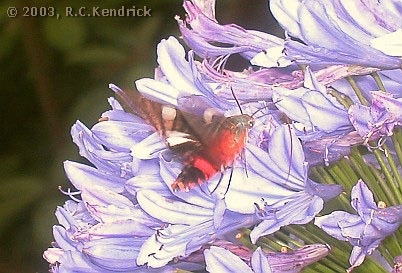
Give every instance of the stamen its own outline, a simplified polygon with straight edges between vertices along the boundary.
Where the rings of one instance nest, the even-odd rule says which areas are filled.
[[[82,200],[79,199],[74,196],[75,195],[80,195],[81,193],[81,191],[73,192],[72,193],[70,188],[67,189],[67,191],[64,191],[61,186],[58,186],[59,191],[64,194],[68,196],[73,200],[77,202],[81,202]]]

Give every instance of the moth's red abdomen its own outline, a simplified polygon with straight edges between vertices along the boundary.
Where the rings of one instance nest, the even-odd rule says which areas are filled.
[[[232,165],[233,162],[245,147],[248,131],[247,129],[239,128],[242,130],[235,130],[232,128],[222,128],[208,144],[203,147],[189,162],[185,162],[185,167],[176,180],[172,185],[172,190],[178,190],[187,191],[196,186],[202,184],[210,179],[219,172]]]
[[[234,134],[233,131],[223,129],[219,136],[214,140],[212,140],[212,144],[208,147],[210,147],[208,152],[209,152],[211,160],[215,163],[216,166],[219,166],[218,169],[229,167],[240,153],[244,149],[248,132],[245,130],[238,134]]]
[[[201,156],[195,156],[192,161],[185,165],[185,166],[173,184],[171,185],[173,190],[187,191],[193,188],[198,185],[200,185],[207,181],[219,171],[210,161],[206,159]]]

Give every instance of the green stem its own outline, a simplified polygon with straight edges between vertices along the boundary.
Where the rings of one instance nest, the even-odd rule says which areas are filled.
[[[311,169],[313,175],[317,177],[318,178],[317,180],[321,182],[325,182],[327,184],[335,184],[335,182],[332,178],[328,173],[325,168],[318,166]],[[338,197],[339,199],[339,203],[342,207],[343,210],[348,211],[350,210],[349,201],[345,195],[343,194],[342,194]],[[348,191],[351,189],[344,189]]]
[[[375,195],[376,200],[385,202],[386,204],[390,204],[391,202],[387,196],[386,195],[384,190],[380,190],[379,192],[378,190],[374,193]],[[386,185],[386,183],[381,174],[374,166],[370,166],[370,168],[372,172],[376,178],[377,181],[380,186]]]
[[[393,141],[394,149],[395,151],[399,161],[399,164],[402,165],[402,150],[400,144],[402,142],[398,142],[398,135],[400,135],[400,132],[396,131],[391,137],[392,143]],[[402,191],[402,187],[400,187],[400,191]]]
[[[398,204],[396,199],[392,192],[393,190],[394,191],[398,191],[398,190],[390,172],[388,169],[386,164],[382,156],[383,155],[381,151],[379,149],[375,149],[373,152],[381,168],[382,172],[385,176],[387,184],[382,185],[382,187],[384,191],[391,203],[391,204],[395,205]],[[389,185],[390,187],[386,186]],[[392,191],[391,192],[391,187],[392,189]]]
[[[325,260],[328,260],[324,258],[320,260],[320,262],[312,264],[307,268],[311,268],[315,270],[315,272],[326,273],[330,273],[335,272],[333,273],[342,272],[346,271],[342,267],[327,261],[328,262],[324,263]],[[303,270],[302,272],[304,273],[305,271]]]
[[[249,232],[247,233],[240,231],[241,232],[237,233],[235,237],[241,244],[254,251],[257,248],[256,245],[252,244],[249,237]],[[247,229],[242,229],[245,230]]]
[[[380,252],[383,257],[387,262],[387,263],[391,265],[393,262],[393,257],[390,255],[389,250],[384,244],[380,244],[377,250]]]
[[[377,199],[378,201],[380,198],[379,193],[381,196],[381,191],[382,191],[379,185],[375,176],[368,165],[367,164],[362,157],[359,152],[354,152],[350,157],[352,163],[355,168],[356,171],[367,185],[368,185],[373,193]],[[391,200],[388,198],[384,199],[387,200]]]
[[[336,98],[340,104],[341,103],[347,110],[353,103],[353,102],[349,97],[344,94],[339,92],[332,88],[328,88],[328,94],[329,94]]]
[[[348,177],[349,181],[353,181],[353,184],[357,183],[358,177],[352,168],[351,169],[350,162],[344,158],[342,158],[339,162],[339,164],[343,171]]]
[[[357,84],[354,79],[350,76],[347,76],[346,78],[349,83],[357,96],[359,100],[362,105],[366,105],[367,107],[368,103],[367,100],[366,100]]]
[[[328,170],[338,183],[336,184],[340,184],[345,185],[349,188],[354,185],[354,181],[351,181],[344,172],[339,166],[338,164],[334,164],[328,168]]]
[[[376,72],[374,72],[370,74],[372,76],[380,90],[384,92],[386,92],[386,90],[378,73]]]
[[[394,234],[394,235],[396,239],[394,242],[396,245],[396,253],[393,254],[394,257],[401,255],[402,251],[402,247],[400,242],[402,242],[402,228],[400,225],[400,227]]]
[[[303,244],[299,241],[298,241],[286,234],[281,231],[279,231],[275,233],[275,237],[276,237],[281,240],[287,243],[288,244],[292,245],[292,244],[299,248],[303,246],[305,244]]]
[[[318,166],[313,169],[316,169],[318,173],[322,179],[321,181],[326,183],[327,184],[336,184],[336,183],[331,176],[325,169],[325,168],[321,166]]]
[[[401,255],[402,251],[401,246],[399,242],[401,242],[399,237],[398,234],[400,232],[395,232],[394,234],[385,238],[381,245],[385,247],[386,251],[387,250],[391,257],[391,262],[388,263],[392,264],[393,257],[400,255]],[[384,253],[382,252],[381,252],[382,254]]]
[[[391,186],[393,190],[394,195],[398,201],[399,202],[393,205],[402,204],[402,196],[400,192],[402,185],[402,180],[398,170],[397,165],[395,162],[390,150],[387,144],[383,144],[384,153],[388,161],[390,167],[392,171],[394,179],[395,179],[393,183],[391,183]],[[396,179],[396,184],[395,182]]]
[[[389,273],[384,267],[377,263],[374,259],[370,257],[366,257],[364,263],[356,269],[360,269],[359,270],[355,270],[352,272],[361,273],[373,272],[378,273]]]
[[[319,263],[315,263],[311,265],[310,265],[302,270],[301,272],[304,273],[337,273],[334,271],[328,271],[328,269],[324,267]]]

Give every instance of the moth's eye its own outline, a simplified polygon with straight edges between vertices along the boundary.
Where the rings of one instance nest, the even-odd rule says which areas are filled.
[[[254,120],[249,120],[248,122],[248,126],[251,127],[255,126],[254,125]]]

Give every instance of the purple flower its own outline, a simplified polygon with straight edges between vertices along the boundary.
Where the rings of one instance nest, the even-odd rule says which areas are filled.
[[[399,93],[393,95],[389,93],[373,91],[363,95],[373,100],[370,106],[363,105],[352,91],[346,80],[337,80],[331,83],[333,87],[349,96],[355,103],[348,109],[333,96],[329,94],[328,88],[319,81],[318,77],[325,82],[332,81],[324,75],[335,73],[343,73],[341,67],[323,69],[313,73],[307,66],[304,79],[304,86],[295,89],[282,86],[273,87],[273,99],[275,106],[293,120],[297,129],[297,134],[303,142],[303,147],[306,154],[306,159],[311,165],[322,164],[323,160],[326,165],[350,153],[350,146],[366,143],[370,140],[380,139],[380,144],[383,137],[392,135],[394,128],[401,124],[402,106]],[[391,91],[395,91],[399,85],[398,80],[391,78],[401,74],[396,71],[388,71],[389,78],[384,73],[380,76],[384,81]],[[366,82],[365,91],[376,87],[367,85],[367,76],[361,76],[366,80],[359,82],[359,86]]]
[[[260,52],[269,50],[269,54],[279,55],[280,51],[283,47],[283,40],[275,36],[265,33],[251,30],[247,30],[235,24],[223,25],[218,24],[215,18],[215,0],[209,0],[202,3],[198,1],[184,1],[183,5],[187,13],[186,21],[177,18],[180,30],[185,41],[199,56],[206,58],[229,55],[236,53],[240,53],[249,60]],[[276,66],[280,60],[274,57],[270,59],[272,66]]]
[[[44,254],[44,258],[53,265],[53,272],[70,272],[74,271],[83,272],[96,272],[127,271],[139,269],[135,262],[139,252],[140,248],[146,237],[152,234],[151,225],[156,221],[150,221],[150,218],[144,214],[135,213],[124,218],[117,207],[122,204],[116,203],[115,207],[98,206],[103,212],[90,213],[85,206],[84,201],[76,202],[70,200],[65,203],[64,207],[57,207],[56,216],[60,225],[53,228],[55,243],[53,248],[49,248]],[[93,205],[97,205],[83,194],[82,197]],[[101,194],[105,199],[114,195]],[[99,222],[93,217],[102,218],[103,222]],[[113,210],[116,214],[110,212]],[[117,200],[111,199],[112,202]],[[135,212],[133,208],[131,212]]]
[[[396,1],[383,1],[369,0],[359,1],[355,0],[347,1],[334,0],[330,1],[314,0],[301,1],[297,0],[274,0],[269,2],[271,11],[290,37],[286,41],[284,47],[286,57],[299,64],[345,64],[392,69],[398,68],[402,65],[400,46],[398,42],[392,47],[388,41],[394,37],[400,37],[402,25],[400,20],[401,10]]]
[[[307,179],[303,157],[296,138],[287,126],[277,128],[270,138],[271,147],[269,153],[258,147],[261,143],[261,137],[264,133],[265,127],[262,122],[270,118],[258,119],[250,132],[250,138],[246,148],[247,171],[242,165],[235,165],[232,171],[211,179],[203,190],[199,188],[192,190],[191,196],[183,192],[161,193],[160,187],[153,189],[147,184],[141,189],[136,188],[139,205],[150,215],[171,225],[159,231],[147,241],[138,262],[152,266],[160,266],[177,256],[185,256],[198,249],[207,242],[226,232],[255,223],[260,219],[264,220],[253,234],[254,240],[263,234],[270,234],[285,224],[308,222],[322,209],[323,201],[335,196],[341,192],[341,186],[318,185]],[[189,90],[199,88],[192,95],[202,94],[207,98],[211,93],[211,87],[204,81],[185,82],[191,88],[182,88],[180,82],[173,76],[186,70],[192,71],[192,75],[197,75],[191,66],[192,60],[186,61],[177,41],[171,38],[158,45],[158,52],[162,83],[157,79],[137,80],[138,89],[155,100],[173,104],[178,107],[187,107],[188,103],[181,104],[184,97],[190,94]],[[160,175],[167,189],[180,172],[181,165],[160,156]],[[147,154],[158,154],[160,138],[153,134],[144,144],[136,148]],[[223,106],[219,111],[226,111],[230,114],[238,110],[237,106],[232,106],[223,100],[218,101],[216,107]],[[257,203],[267,207],[270,212],[261,216],[258,210],[258,218],[255,214]],[[204,191],[215,191],[212,196],[205,196]],[[250,113],[249,106],[245,106],[242,111]],[[168,97],[165,92],[166,88],[172,91]],[[290,212],[292,206],[299,206],[299,208]],[[273,157],[269,154],[286,155]],[[270,213],[273,207],[277,213]],[[280,219],[287,213],[287,218]],[[192,79],[203,79],[198,76]],[[327,196],[326,191],[332,193]],[[237,200],[242,200],[241,205]],[[274,225],[269,221],[275,221]]]
[[[250,145],[247,148],[246,156],[249,163],[249,168],[260,177],[257,181],[261,182],[253,186],[251,177],[247,180],[242,190],[247,194],[248,187],[253,187],[254,191],[259,190],[261,199],[258,202],[254,201],[257,207],[257,214],[263,221],[254,228],[249,236],[254,244],[260,236],[270,234],[276,231],[281,227],[291,224],[304,224],[310,221],[322,210],[324,202],[339,195],[342,191],[342,187],[338,185],[325,185],[319,184],[309,179],[307,175],[308,171],[307,165],[301,145],[294,133],[288,126],[280,126],[275,129],[269,141],[266,151],[258,147]],[[226,199],[229,203],[231,192],[239,190],[234,187],[233,190],[228,192]],[[243,200],[250,198],[246,196],[238,196]],[[249,192],[250,197],[257,194]]]
[[[351,131],[352,127],[347,113],[347,109],[338,102],[335,97],[328,94],[326,87],[319,82],[311,71],[312,70],[307,69],[305,75],[304,82],[304,86],[293,90],[279,86],[279,87],[274,88],[273,99],[276,106],[290,118],[303,126],[303,131],[312,131],[326,133]],[[317,137],[316,133],[313,137]]]
[[[345,64],[392,69],[399,68],[402,64],[399,38],[401,37],[400,10],[393,1],[379,2],[372,0],[366,0],[362,2],[355,0],[346,3],[336,0],[327,2],[319,0],[300,1],[296,0],[277,0],[269,2],[271,11],[290,37],[284,41],[274,36],[258,31],[247,30],[235,24],[225,25],[219,25],[215,17],[214,1],[207,1],[201,4],[196,1],[184,1],[184,7],[188,14],[185,22],[177,18],[184,40],[199,55],[205,58],[212,58],[236,53],[240,53],[254,65],[266,67],[288,66],[293,62],[297,64]]]
[[[100,122],[89,129],[78,121],[71,130],[74,142],[78,145],[80,154],[90,161],[94,166],[65,161],[66,174],[81,196],[82,201],[78,201],[82,212],[78,214],[67,207],[57,213],[60,225],[55,227],[56,246],[46,252],[45,257],[58,271],[76,267],[98,272],[138,270],[144,266],[155,268],[167,266],[170,261],[178,257],[186,257],[206,244],[238,228],[251,226],[263,221],[251,232],[254,241],[261,235],[271,233],[283,226],[292,223],[297,224],[309,222],[321,209],[324,201],[340,193],[342,187],[334,185],[320,185],[307,179],[307,170],[300,144],[290,127],[274,125],[272,133],[267,132],[266,124],[273,124],[271,115],[258,118],[250,132],[245,154],[247,164],[237,159],[232,170],[211,178],[203,187],[197,187],[190,192],[172,191],[171,186],[184,166],[174,159],[157,131],[138,116],[125,112],[117,100],[109,99],[112,110],[104,113]],[[158,60],[160,67],[155,79],[141,79],[136,82],[138,89],[145,95],[157,101],[190,111],[204,111],[208,106],[201,103],[210,101],[215,110],[232,115],[240,111],[234,103],[214,95],[214,86],[195,69],[195,61],[190,58],[186,61],[184,50],[175,38],[161,41],[158,47]],[[244,113],[253,113],[260,103],[243,106]],[[110,85],[111,89],[119,94],[120,90],[116,85]],[[75,217],[85,216],[86,222]],[[267,136],[271,140],[266,143]]]
[[[395,232],[402,223],[402,205],[394,206],[386,208],[379,208],[374,201],[373,195],[366,185],[363,181],[359,181],[353,188],[351,194],[351,205],[356,210],[357,215],[348,213],[344,211],[335,211],[328,215],[315,218],[315,224],[332,236],[339,240],[348,241],[353,247],[349,260],[351,265],[349,271],[358,266],[364,261],[366,255],[370,255],[379,245],[384,238]]]
[[[402,255],[398,256],[394,259],[394,264],[393,269],[391,273],[402,273]]]
[[[291,253],[270,254],[259,249],[245,257],[239,252],[220,248],[222,239],[231,240],[234,230],[246,227],[251,229],[250,238],[253,244],[262,236],[271,234],[288,225],[306,224],[315,218],[315,224],[337,239],[350,242],[353,246],[349,261],[352,269],[362,263],[366,255],[370,255],[385,237],[395,232],[402,222],[402,205],[378,209],[369,188],[360,180],[351,192],[352,204],[357,216],[340,210],[317,218],[325,202],[341,194],[342,186],[335,184],[320,184],[310,179],[308,175],[310,165],[331,162],[351,152],[349,147],[392,135],[395,128],[402,125],[402,106],[400,94],[402,56],[399,39],[401,35],[400,6],[391,0],[379,2],[374,0],[329,1],[317,0],[270,0],[273,13],[286,30],[286,40],[256,31],[244,29],[234,24],[220,26],[215,17],[215,0],[197,1],[183,1],[187,16],[184,20],[176,18],[184,40],[192,49],[187,53],[175,37],[161,40],[157,48],[158,67],[153,78],[143,78],[135,82],[138,92],[161,108],[160,119],[150,123],[152,112],[137,106],[122,89],[113,84],[108,85],[122,100],[122,105],[114,98],[108,99],[111,109],[102,114],[101,119],[90,129],[77,120],[70,133],[81,154],[91,165],[68,161],[64,163],[65,174],[78,191],[62,192],[72,198],[55,212],[59,224],[53,228],[55,243],[43,254],[54,272],[170,272],[174,269],[201,270],[205,268],[204,262],[192,258],[198,255],[209,245],[214,245],[204,252],[208,272],[299,272],[305,266],[327,255],[330,249],[323,245],[306,246]],[[211,151],[204,149],[210,138],[227,132],[242,136],[234,138],[233,146],[241,148],[231,154],[218,151],[226,161],[209,171],[192,166],[193,158]],[[207,134],[196,130],[197,125],[216,125],[211,119],[216,112],[224,122],[236,115],[253,122],[246,126],[240,122],[231,124],[238,130],[210,126],[219,133]],[[230,71],[224,67],[230,54],[240,54],[260,69],[254,71],[252,67],[241,72]],[[186,171],[193,175],[197,170],[207,178],[188,181],[198,185],[187,192],[175,190],[172,184]],[[177,115],[182,118],[177,122],[184,125],[176,131],[163,126],[170,122],[175,123]],[[344,78],[353,76],[361,90],[361,94]],[[190,145],[196,151],[176,150],[183,144]],[[377,75],[389,93],[376,91],[380,86]],[[205,161],[215,161],[212,157],[199,157]],[[298,64],[309,64],[301,71]],[[194,54],[204,59],[198,62]]]
[[[273,87],[273,100],[277,108],[279,109],[295,122],[295,127],[297,130],[297,134],[303,141],[303,148],[306,155],[306,159],[311,165],[315,165],[324,163],[327,164],[349,154],[351,145],[361,144],[363,141],[362,137],[356,133],[355,129],[350,121],[347,108],[337,101],[337,99],[328,93],[326,87],[318,81],[315,76],[308,67],[305,72],[304,82],[304,86],[295,89],[291,89],[281,86]],[[321,78],[324,75],[320,74]]]
[[[213,246],[211,248],[204,251],[205,259],[208,272],[233,273],[239,272],[250,273],[294,273],[301,272],[302,268],[324,257],[330,252],[328,246],[316,244],[317,245],[308,245],[288,253],[269,253],[259,248],[249,257],[243,257],[243,261],[236,252],[232,253],[232,252],[224,248]]]
[[[357,104],[352,105],[349,109],[350,120],[351,120],[358,133],[364,138],[366,142],[380,138],[392,135],[395,127],[402,124],[402,98],[395,99],[390,93],[386,93],[379,91],[375,92],[371,92],[373,99],[370,107]]]

